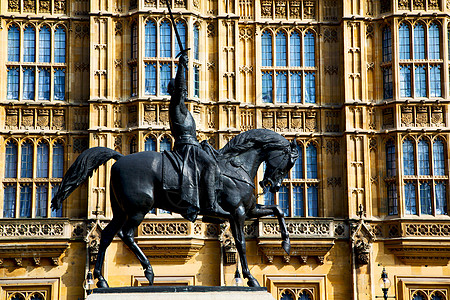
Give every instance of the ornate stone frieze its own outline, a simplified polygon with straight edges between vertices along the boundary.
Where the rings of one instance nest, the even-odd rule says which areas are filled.
[[[19,117],[18,119],[19,110],[17,109],[8,109],[7,107],[6,112],[6,120],[5,124],[7,129],[17,129],[18,127],[18,123]]]
[[[425,8],[425,0],[412,0],[413,2],[413,9],[416,10],[424,10]]]
[[[309,19],[314,19],[315,17],[315,1],[303,1],[304,18]]]
[[[275,0],[275,17],[278,18],[286,18],[287,7],[287,3],[286,0]]]
[[[57,14],[65,14],[66,8],[66,0],[53,0],[54,2],[54,12]]]
[[[39,3],[39,12],[43,12],[48,13],[50,12],[50,0],[40,0]]]
[[[261,17],[266,18],[272,18],[273,16],[273,4],[272,0],[262,0],[260,4],[261,6]]]
[[[291,237],[293,238],[306,237],[313,237],[334,238],[334,223],[330,220],[315,220],[311,221],[307,220],[299,220],[293,219],[291,220],[287,220],[286,225]],[[259,227],[259,238],[276,237],[280,237],[280,231],[279,226],[277,221],[267,220],[260,220]]]
[[[52,129],[61,130],[65,129],[65,110],[63,109],[55,109],[53,110],[52,111],[53,115],[52,116]]]
[[[240,113],[240,127],[241,131],[246,131],[255,128],[254,123],[254,112],[251,110],[241,110]]]
[[[300,19],[302,17],[301,14],[301,1],[295,0],[289,2],[289,14],[290,18],[296,19]]]
[[[18,0],[8,0],[8,11],[14,12],[18,12],[20,8],[20,1]]]
[[[398,9],[405,10],[409,10],[410,8],[410,0],[398,0]]]
[[[394,111],[392,107],[388,107],[390,108],[383,109],[383,128],[389,128],[394,126]]]
[[[26,237],[27,238],[34,238],[39,239],[45,237],[45,238],[58,237],[64,237],[66,229],[67,223],[63,222],[44,222],[36,221],[34,222],[14,222],[0,223],[0,240],[7,238],[7,239],[20,238]]]
[[[143,223],[141,230],[143,236],[185,236],[189,234],[189,226],[187,222],[177,223],[179,222],[170,222],[164,223],[162,222],[152,223]]]

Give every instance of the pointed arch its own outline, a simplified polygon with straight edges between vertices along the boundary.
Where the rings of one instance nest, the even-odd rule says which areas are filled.
[[[11,62],[19,62],[20,58],[20,30],[18,25],[14,23],[8,26],[8,61]]]

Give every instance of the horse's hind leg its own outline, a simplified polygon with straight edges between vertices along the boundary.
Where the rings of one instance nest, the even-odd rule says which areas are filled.
[[[149,282],[149,285],[153,285],[154,275],[152,267],[148,259],[139,247],[135,241],[134,238],[135,231],[144,218],[145,215],[141,212],[129,217],[123,226],[121,231],[119,232],[119,236],[123,241],[137,257],[143,267],[145,276]]]
[[[100,244],[96,262],[94,270],[94,278],[98,279],[97,287],[102,288],[109,287],[107,282],[104,278],[102,274],[102,267],[104,262],[106,250],[111,243],[113,239],[116,234],[120,229],[124,223],[125,219],[123,214],[114,214],[113,218],[110,223],[106,226],[104,230],[102,230]]]

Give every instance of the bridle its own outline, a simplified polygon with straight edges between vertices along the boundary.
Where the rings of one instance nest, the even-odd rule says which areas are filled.
[[[290,159],[287,157],[290,156],[290,151],[289,146],[283,150],[281,154],[275,155],[277,156],[267,158],[267,161],[272,160],[281,156],[283,156],[282,160],[277,165],[271,172],[270,175],[265,176],[263,180],[259,183],[263,189],[263,193],[262,194],[258,194],[258,197],[263,194],[267,192],[267,187],[268,186],[263,183],[267,181],[270,185],[273,185],[274,180],[273,182],[272,178],[281,168],[281,167],[286,159]]]

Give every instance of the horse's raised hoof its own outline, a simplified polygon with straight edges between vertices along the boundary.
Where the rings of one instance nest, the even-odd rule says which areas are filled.
[[[100,288],[109,288],[109,286],[106,280],[102,278],[103,279],[99,279],[97,283],[97,287]]]
[[[260,287],[260,285],[256,279],[254,278],[250,278],[249,280],[248,278],[247,285],[250,287]]]
[[[288,240],[284,241],[282,241],[282,248],[284,249],[288,256],[290,254],[291,244],[290,246],[290,241]]]
[[[153,285],[154,279],[154,274],[152,270],[151,269],[147,269],[146,271],[145,269],[145,273],[144,271],[145,276],[149,282],[149,285]]]

